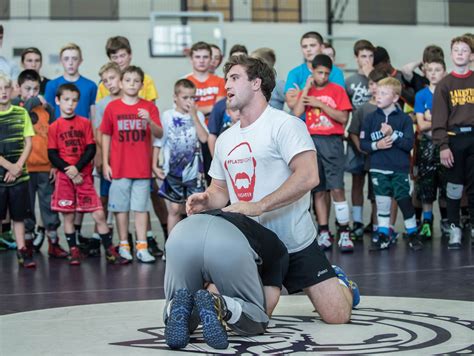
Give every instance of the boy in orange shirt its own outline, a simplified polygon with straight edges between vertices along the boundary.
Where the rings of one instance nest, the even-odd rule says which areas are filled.
[[[58,213],[52,211],[50,206],[53,189],[53,184],[56,170],[52,168],[51,164],[48,158],[47,145],[48,147],[48,132],[50,123],[54,120],[54,109],[39,95],[41,79],[40,75],[34,70],[28,69],[20,73],[18,80],[20,95],[11,103],[24,107],[28,112],[32,121],[35,134],[32,138],[32,151],[26,162],[28,171],[30,176],[29,185],[30,208],[32,213],[31,218],[25,219],[25,242],[28,248],[34,247],[36,251],[39,251],[44,240],[44,233],[39,233],[37,238],[33,241],[35,235],[34,230],[36,223],[34,211],[35,207],[36,194],[38,194],[40,211],[42,223],[44,227],[38,226],[38,232],[41,228],[45,232],[49,243],[48,253],[50,257],[65,258],[69,255],[59,244],[59,240],[57,230],[60,225]]]

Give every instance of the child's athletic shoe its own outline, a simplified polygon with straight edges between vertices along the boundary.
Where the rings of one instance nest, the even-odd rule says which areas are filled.
[[[7,231],[0,234],[0,241],[3,245],[7,247],[7,249],[13,250],[17,249],[17,245],[15,239],[13,238],[12,231]]]
[[[88,239],[88,241],[87,245],[85,245],[83,250],[85,254],[89,257],[100,257],[101,253],[101,240],[93,237]]]
[[[364,226],[363,224],[359,222],[355,222],[351,231],[351,237],[353,241],[361,241],[363,240],[364,230]]]
[[[77,266],[81,264],[82,255],[79,249],[79,247],[75,246],[73,247],[71,247],[70,251],[69,264],[73,266]]]
[[[148,250],[149,249],[141,249],[139,250],[137,249],[136,255],[139,262],[146,263],[153,263],[156,261],[155,257],[150,254]]]
[[[43,228],[38,228],[36,234],[35,232],[35,237],[33,241],[33,245],[35,252],[40,252],[42,246],[46,238],[46,236],[45,232]]]
[[[448,220],[449,219],[442,219],[440,223],[440,227],[441,233],[443,238],[448,238],[450,234],[450,226]]]
[[[147,237],[148,250],[151,255],[155,257],[159,257],[163,256],[163,252],[158,246],[158,244],[155,238],[153,237]]]
[[[124,258],[117,252],[116,248],[112,245],[105,251],[105,255],[107,263],[112,264],[119,264],[123,265],[124,264],[128,264],[130,261]]]
[[[317,242],[319,246],[322,250],[326,250],[331,248],[332,246],[333,240],[329,232],[330,231],[322,230],[318,232],[317,238]]]
[[[119,255],[123,258],[129,261],[132,261],[133,259],[133,257],[131,253],[130,248],[121,246],[119,246],[118,251]]]
[[[460,228],[453,224],[451,224],[450,231],[448,246],[448,249],[460,249],[461,247],[462,232]]]
[[[173,299],[171,301],[170,313],[167,317],[165,325],[165,335],[166,343],[171,349],[176,349],[184,348],[189,342],[190,336],[189,321],[194,305],[194,301],[193,297],[187,289],[181,289],[175,292]]]
[[[423,248],[423,244],[418,233],[416,232],[409,234],[407,236],[408,245],[412,250],[417,251],[422,249]]]
[[[33,259],[32,252],[33,251],[29,250],[25,247],[22,248],[18,250],[17,251],[17,255],[18,263],[22,266],[26,268],[35,268],[36,264]]]
[[[428,220],[424,219],[420,231],[420,238],[427,241],[432,239],[432,221],[430,220]]]
[[[228,337],[225,325],[225,321],[229,319],[231,315],[226,306],[225,301],[221,296],[213,294],[206,290],[198,290],[194,296],[194,302],[197,307],[199,315],[201,320],[204,340],[210,346],[216,349],[224,349],[228,347]]]
[[[60,242],[52,243],[51,239],[48,239],[49,246],[48,247],[48,253],[49,257],[54,258],[59,258],[64,259],[62,258],[67,258],[69,254],[59,245],[59,243]],[[34,246],[34,242],[33,240],[33,244]]]
[[[350,253],[354,251],[354,245],[351,239],[350,238],[350,232],[347,230],[341,230],[340,235],[340,237],[338,243],[339,248],[342,253]]]
[[[345,272],[339,267],[340,266],[332,265],[337,277],[352,291],[353,297],[353,302],[352,306],[353,308],[357,306],[360,302],[360,292],[358,287],[356,283],[348,278]]]
[[[391,243],[390,237],[382,233],[377,233],[377,235],[374,235],[372,239],[372,246],[369,250],[373,251],[388,249],[390,247]]]

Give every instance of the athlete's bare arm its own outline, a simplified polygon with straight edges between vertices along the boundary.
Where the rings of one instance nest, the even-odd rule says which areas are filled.
[[[306,151],[296,155],[290,162],[289,167],[293,173],[290,176],[276,191],[266,196],[261,200],[257,202],[241,202],[235,203],[223,209],[225,211],[240,213],[249,216],[258,216],[262,214],[288,205],[298,200],[313,188],[319,184],[319,177],[316,154],[316,151]]]
[[[192,195],[187,199],[186,204],[186,213],[190,215],[198,213],[202,211],[222,208],[226,206],[229,200],[229,196],[225,180],[212,179],[210,186],[202,193],[196,193]]]

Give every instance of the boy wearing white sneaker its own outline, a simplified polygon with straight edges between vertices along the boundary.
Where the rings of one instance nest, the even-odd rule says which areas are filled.
[[[132,260],[128,238],[129,211],[135,211],[135,224],[137,240],[136,245],[136,254],[139,262],[152,263],[156,260],[148,251],[146,232],[147,228],[147,213],[149,209],[150,180],[152,176],[151,162],[152,152],[152,133],[156,138],[161,138],[163,134],[157,107],[151,102],[139,98],[138,94],[143,85],[144,73],[139,67],[130,66],[122,71],[121,77],[122,97],[111,102],[106,107],[100,129],[102,136],[103,177],[112,182],[109,194],[108,210],[115,213],[120,241],[119,253],[124,258]]]

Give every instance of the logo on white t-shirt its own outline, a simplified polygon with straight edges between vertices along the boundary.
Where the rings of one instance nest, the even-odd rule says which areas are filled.
[[[251,147],[248,142],[242,142],[236,146],[230,151],[225,159],[224,166],[231,180],[235,194],[239,201],[252,201],[254,193],[256,178],[256,161],[253,156]]]

